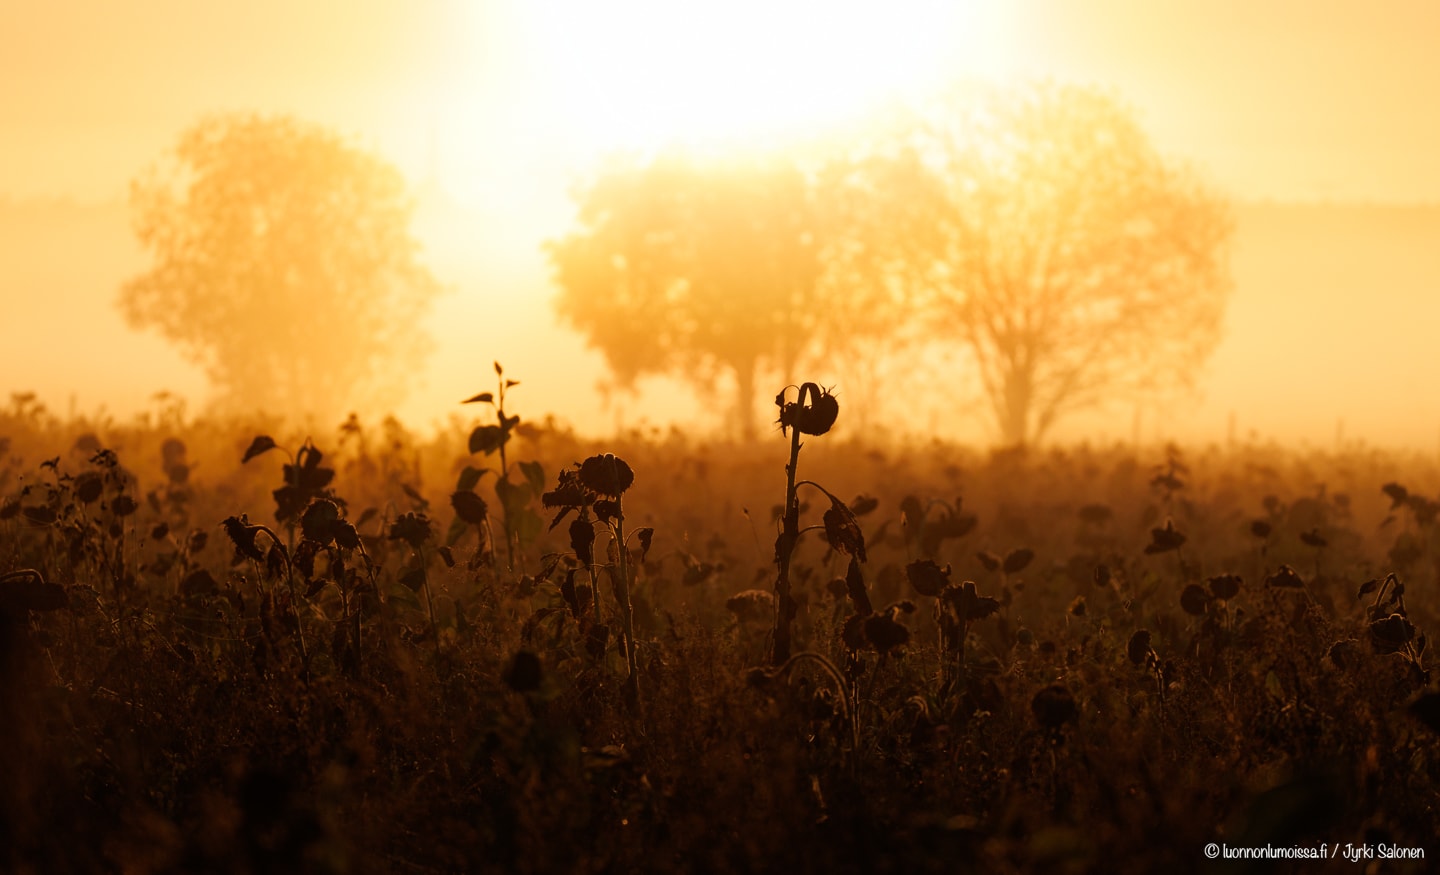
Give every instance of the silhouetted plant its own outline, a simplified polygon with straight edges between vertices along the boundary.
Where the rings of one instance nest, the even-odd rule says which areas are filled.
[[[858,574],[858,563],[865,559],[864,541],[852,512],[846,504],[812,481],[797,481],[798,457],[802,446],[801,435],[819,436],[829,431],[838,417],[838,403],[835,396],[815,383],[807,382],[799,387],[795,401],[787,401],[788,387],[776,395],[775,402],[780,411],[778,421],[783,435],[791,438],[789,461],[786,466],[787,480],[780,531],[775,544],[775,561],[778,567],[776,586],[776,617],[771,658],[772,665],[781,665],[791,657],[791,625],[797,610],[791,591],[791,560],[801,533],[799,522],[800,511],[797,490],[800,485],[809,485],[824,493],[831,501],[823,528],[832,548],[851,556],[853,573]]]
[[[608,453],[592,456],[559,474],[557,489],[542,496],[545,506],[560,510],[551,523],[552,529],[570,513],[579,511],[569,530],[572,549],[581,565],[591,575],[597,621],[600,614],[599,590],[595,582],[594,524],[598,522],[610,533],[608,572],[620,610],[622,638],[627,667],[625,687],[627,700],[633,709],[640,706],[640,694],[631,588],[634,573],[624,522],[623,494],[634,484],[634,472],[624,460]],[[649,550],[653,536],[653,528],[641,527],[630,533],[641,543],[640,562]],[[602,648],[609,629],[598,622],[590,631],[591,640],[598,640]],[[572,595],[572,607],[579,614],[578,596]]]
[[[529,506],[531,500],[543,493],[544,481],[543,469],[538,462],[530,461],[517,463],[526,480],[522,484],[510,481],[506,448],[521,417],[505,413],[506,391],[519,385],[519,381],[505,378],[502,365],[496,360],[494,368],[497,379],[497,391],[479,393],[461,403],[488,403],[495,410],[496,424],[477,426],[469,437],[469,452],[490,455],[498,452],[501,464],[494,488],[502,511],[502,527],[506,537],[507,569],[515,570],[515,551],[539,535],[543,521]],[[486,520],[487,510],[483,502],[477,504],[462,493],[470,493],[486,469],[467,468],[461,474],[452,498],[458,516],[446,541],[452,545],[468,524],[478,527]],[[483,539],[477,553],[484,548]]]

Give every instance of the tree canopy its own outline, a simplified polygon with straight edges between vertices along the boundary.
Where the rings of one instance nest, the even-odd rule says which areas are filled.
[[[591,184],[577,192],[580,229],[547,245],[560,290],[556,303],[560,316],[587,335],[589,343],[604,354],[620,386],[628,387],[645,374],[680,373],[707,387],[718,373],[729,373],[736,385],[734,416],[741,434],[753,435],[757,372],[764,366],[789,376],[819,323],[817,280],[820,271],[813,207],[806,179],[793,163],[776,158],[708,162],[673,150],[644,163],[614,158]]]
[[[429,345],[420,322],[442,287],[418,259],[419,244],[408,230],[413,208],[398,170],[326,129],[291,118],[236,115],[206,119],[181,135],[169,168],[154,170],[131,185],[135,233],[153,258],[149,271],[123,285],[118,304],[132,327],[154,327],[204,369],[221,394],[219,405],[232,411],[262,409],[332,417],[359,406],[394,404]]]
[[[955,91],[945,99],[803,157],[701,162],[674,151],[645,162],[612,160],[579,195],[579,229],[548,246],[560,289],[557,310],[603,352],[622,387],[649,373],[681,373],[702,382],[728,370],[739,389],[737,417],[748,435],[757,371],[794,383],[795,367],[880,375],[883,358],[934,340],[963,352],[967,370],[952,382],[975,377],[1003,443],[1041,441],[1066,414],[1188,385],[1218,341],[1230,282],[1227,246],[1232,225],[1227,204],[1184,166],[1162,159],[1128,109],[1106,93],[1083,87],[1041,83]]]
[[[917,257],[910,252],[913,289],[933,317],[935,330],[953,337],[970,352],[1004,443],[1020,444],[1041,439],[1060,418],[1073,411],[1190,382],[1218,341],[1230,280],[1227,243],[1233,226],[1226,203],[1184,167],[1162,160],[1130,112],[1105,92],[1043,82],[950,101],[925,118],[915,133],[915,146],[932,174],[927,196],[911,200],[929,231]]]

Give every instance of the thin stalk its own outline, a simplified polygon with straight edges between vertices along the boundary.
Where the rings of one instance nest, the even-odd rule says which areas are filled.
[[[792,427],[790,456],[786,469],[787,476],[786,497],[782,522],[782,530],[776,545],[777,578],[775,586],[776,600],[776,614],[771,661],[772,665],[783,665],[789,660],[791,647],[791,622],[797,610],[791,595],[790,567],[792,554],[799,537],[799,510],[797,498],[796,476],[798,467],[798,456],[802,445],[800,429]],[[803,407],[807,388],[802,386],[798,403]]]
[[[623,521],[623,498],[616,497],[617,511],[615,526],[615,540],[617,548],[618,577],[616,581],[617,599],[621,607],[623,632],[626,651],[628,672],[625,687],[627,701],[632,709],[638,709],[640,702],[636,652],[633,628],[633,610],[630,597],[629,578],[629,571]]]
[[[291,608],[296,620],[297,636],[302,658],[302,678],[308,686],[309,683],[310,671],[310,663],[303,625],[303,620],[299,611],[299,600],[294,581],[293,570],[287,560],[287,581],[291,597]]]
[[[823,672],[829,676],[839,692],[844,717],[850,728],[852,752],[858,756],[859,750],[859,730],[855,712],[858,705],[858,695],[846,681],[845,676],[833,662],[822,654],[812,651],[802,651],[794,654],[772,671],[773,676],[787,674],[798,663],[807,661],[815,663]]]
[[[436,659],[436,664],[438,669],[441,654],[438,633],[438,629],[433,604],[433,598],[428,573],[428,566],[422,544],[417,551],[421,561],[422,583],[425,593]]]

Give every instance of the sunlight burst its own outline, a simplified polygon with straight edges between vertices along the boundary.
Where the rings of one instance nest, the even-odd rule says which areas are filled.
[[[600,4],[552,0],[527,6],[524,29],[533,51],[535,97],[564,118],[567,133],[596,149],[623,147],[651,148],[670,141],[715,143],[791,134],[839,120],[887,97],[909,94],[941,81],[950,70],[988,66],[983,4],[917,0],[887,3],[741,0],[682,4],[645,0]]]

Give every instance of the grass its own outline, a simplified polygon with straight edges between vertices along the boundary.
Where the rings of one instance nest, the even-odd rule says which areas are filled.
[[[779,439],[755,447],[631,433],[601,445],[496,412],[505,450],[529,461],[524,508],[543,524],[517,526],[522,505],[486,489],[464,429],[422,443],[394,422],[284,440],[305,449],[279,474],[244,453],[276,423],[173,422],[162,428],[48,419],[16,409],[0,424],[0,776],[0,869],[18,872],[882,871],[1045,872],[1202,870],[1204,845],[1395,844],[1436,852],[1439,702],[1427,638],[1438,628],[1435,460],[1358,451],[1339,456],[1262,447],[983,453],[947,444],[875,448],[836,431],[807,440],[805,494],[792,441],[784,503],[769,512],[786,459]],[[792,653],[773,665],[774,538],[788,532]],[[486,498],[504,508],[505,551],[487,539]],[[570,472],[532,490],[531,472]],[[1294,871],[1352,871],[1333,860]]]

